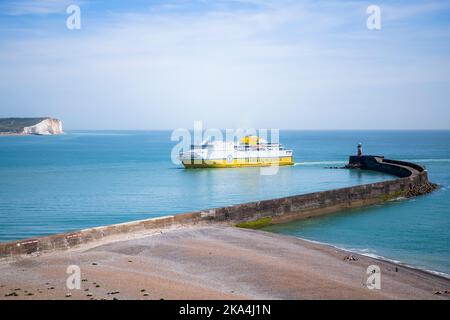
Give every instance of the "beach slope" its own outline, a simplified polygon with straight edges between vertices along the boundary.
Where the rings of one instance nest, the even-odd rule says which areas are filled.
[[[142,235],[133,239],[118,238],[111,242],[86,245],[66,251],[57,251],[27,258],[19,257],[0,260],[0,299],[224,299],[446,299],[450,297],[445,291],[450,289],[450,280],[439,276],[387,262],[342,251],[330,246],[313,243],[293,237],[259,231],[220,226],[195,226]],[[378,265],[381,270],[381,290],[369,290],[365,284],[368,276],[366,270],[369,265]],[[69,290],[66,286],[68,265],[80,266],[82,281],[80,290]]]

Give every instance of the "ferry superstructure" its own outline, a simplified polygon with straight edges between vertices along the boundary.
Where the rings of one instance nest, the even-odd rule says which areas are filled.
[[[211,141],[207,139],[199,145],[192,145],[190,149],[180,153],[180,159],[185,168],[226,168],[239,167],[262,166],[278,165],[282,166],[287,165],[293,165],[294,163],[292,150],[286,150],[281,144],[275,143],[269,143],[265,140],[256,136],[245,136],[238,143],[219,141]]]

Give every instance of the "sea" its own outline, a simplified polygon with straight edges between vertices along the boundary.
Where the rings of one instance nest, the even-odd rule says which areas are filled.
[[[372,256],[386,259],[449,276],[450,270],[450,131],[280,131],[280,142],[294,152],[295,166],[280,167],[275,175],[264,175],[260,168],[210,169],[186,169],[171,160],[171,151],[178,142],[171,140],[172,131],[68,131],[65,135],[45,136],[0,136],[0,242],[29,238],[99,226],[248,202],[294,195],[392,179],[390,175],[369,171],[340,169],[348,160],[348,156],[356,153],[357,144],[362,142],[364,154],[383,155],[389,158],[413,161],[426,166],[430,179],[441,187],[432,194],[354,210],[348,210],[328,216],[266,227],[266,231],[295,236]]]

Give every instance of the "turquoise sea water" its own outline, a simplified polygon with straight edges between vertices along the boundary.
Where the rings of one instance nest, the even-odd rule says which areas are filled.
[[[293,149],[297,165],[281,168],[276,176],[262,176],[259,168],[186,170],[170,161],[170,152],[176,142],[170,141],[171,131],[75,131],[59,136],[30,136],[0,137],[0,241],[4,241],[45,235],[54,233],[221,206],[257,200],[274,198],[394,178],[386,174],[325,168],[331,166],[342,166],[354,152],[358,142],[362,142],[366,153],[381,154],[391,158],[415,160],[427,166],[431,180],[443,185],[440,190],[428,196],[306,221],[270,227],[271,231],[289,234],[383,256],[421,267],[450,273],[450,198],[448,194],[450,179],[450,131],[282,131],[279,137],[285,146]]]
[[[434,131],[400,132],[369,132],[359,133],[360,140],[364,142],[365,149],[373,154],[383,154],[389,158],[410,160],[425,165],[428,171],[430,180],[440,185],[440,189],[429,195],[360,209],[350,210],[333,215],[268,227],[265,230],[304,238],[330,244],[342,248],[373,256],[381,257],[423,269],[434,271],[450,276],[450,131]],[[341,137],[351,133],[340,133],[336,137]]]

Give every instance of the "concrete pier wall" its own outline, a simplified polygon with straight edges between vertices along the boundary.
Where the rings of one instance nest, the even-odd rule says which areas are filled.
[[[34,254],[47,251],[69,249],[78,245],[112,237],[116,235],[129,233],[162,230],[175,227],[202,224],[224,224],[233,225],[237,223],[268,217],[272,218],[272,223],[279,223],[329,214],[343,210],[381,203],[396,198],[414,196],[430,192],[434,187],[428,180],[427,172],[424,167],[413,163],[385,159],[381,156],[350,156],[349,165],[355,165],[363,169],[379,171],[394,175],[400,178],[391,180],[339,189],[248,203],[175,215],[94,228],[32,239],[23,240],[5,243],[0,243],[0,257],[9,257],[17,255]]]

